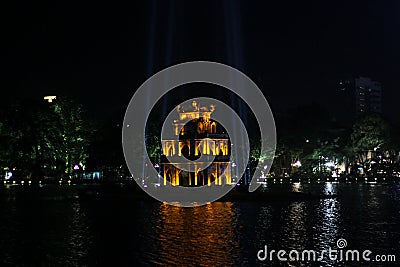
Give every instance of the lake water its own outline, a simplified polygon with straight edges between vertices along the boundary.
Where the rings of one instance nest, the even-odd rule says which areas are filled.
[[[338,198],[298,202],[217,202],[197,208],[180,208],[157,202],[138,200],[86,200],[57,198],[57,194],[77,194],[73,186],[47,186],[43,190],[47,190],[52,197],[38,198],[27,198],[21,191],[21,187],[0,188],[0,253],[2,266],[110,266],[254,266],[264,265],[301,266],[364,266],[378,264],[361,262],[338,262],[327,259],[319,263],[301,262],[280,262],[261,261],[257,259],[257,252],[267,245],[269,249],[290,251],[308,249],[321,251],[330,247],[335,248],[337,239],[344,238],[347,242],[346,249],[371,250],[374,254],[395,255],[398,263],[400,259],[400,186],[396,184],[338,183],[322,183],[318,184],[300,184],[268,185],[268,190],[289,190],[309,192],[338,193]]]

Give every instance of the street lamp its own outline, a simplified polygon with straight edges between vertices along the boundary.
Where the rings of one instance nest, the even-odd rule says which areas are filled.
[[[55,101],[56,97],[57,96],[45,96],[44,99],[45,100],[49,101],[48,102],[48,103],[52,103],[54,99]]]

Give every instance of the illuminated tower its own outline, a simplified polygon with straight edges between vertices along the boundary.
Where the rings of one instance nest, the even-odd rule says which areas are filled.
[[[200,107],[194,100],[191,105],[187,107],[177,106],[178,119],[173,122],[175,136],[179,136],[179,142],[175,140],[162,140],[161,172],[163,177],[162,185],[168,185],[167,180],[174,186],[198,186],[207,185],[211,186],[214,181],[216,186],[228,185],[232,184],[232,172],[230,158],[230,143],[228,135],[220,125],[209,117],[214,110],[215,106],[205,107]],[[202,162],[179,163],[179,158],[184,157],[190,160],[198,160],[202,154],[206,158],[215,158],[212,162],[210,166],[203,170],[200,167]],[[167,155],[171,161],[167,160]]]

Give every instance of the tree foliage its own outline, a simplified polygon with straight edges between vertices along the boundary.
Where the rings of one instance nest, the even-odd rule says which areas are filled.
[[[44,176],[49,176],[53,177],[58,176],[71,175],[74,165],[84,166],[88,156],[87,151],[92,131],[86,118],[82,106],[76,103],[70,99],[61,97],[52,103],[48,103],[40,99],[28,99],[12,104],[6,111],[3,117],[1,125],[1,137],[4,141],[1,149],[2,157],[1,164],[5,167],[15,170],[23,177],[30,176],[33,178],[41,178]]]

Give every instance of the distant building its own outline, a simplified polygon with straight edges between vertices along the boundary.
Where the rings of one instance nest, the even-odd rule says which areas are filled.
[[[347,125],[351,125],[356,117],[367,114],[378,113],[382,113],[382,88],[381,84],[366,77],[360,77],[353,79],[344,79],[339,81],[336,103],[334,112],[337,119],[340,122]]]
[[[382,113],[382,87],[379,82],[373,81],[369,78],[364,77],[360,77],[355,79],[356,109],[356,115],[360,115],[372,113]]]
[[[214,110],[214,106],[206,107],[200,107],[194,100],[192,105],[188,107],[177,106],[178,120],[174,120],[174,134],[179,137],[179,141],[173,140],[162,140],[162,154],[160,167],[163,180],[160,185],[167,186],[168,182],[173,186],[196,186],[211,185],[213,182],[215,186],[230,185],[234,182],[232,178],[232,165],[230,161],[230,155],[231,151],[229,138],[227,134],[223,132],[218,124],[209,117]],[[199,162],[179,163],[179,157],[185,157],[191,160],[197,160],[202,155],[216,158],[210,166],[203,170],[198,167],[203,163]],[[181,168],[177,168],[173,165],[186,164]],[[182,123],[190,119],[188,123]],[[183,126],[182,131],[178,130]],[[165,157],[168,156],[171,162]],[[207,137],[208,141],[204,141]]]
[[[355,79],[344,79],[339,81],[337,93],[335,94],[337,98],[335,101],[335,105],[333,110],[333,114],[335,115],[337,121],[347,127],[353,124],[356,112],[355,103]]]

